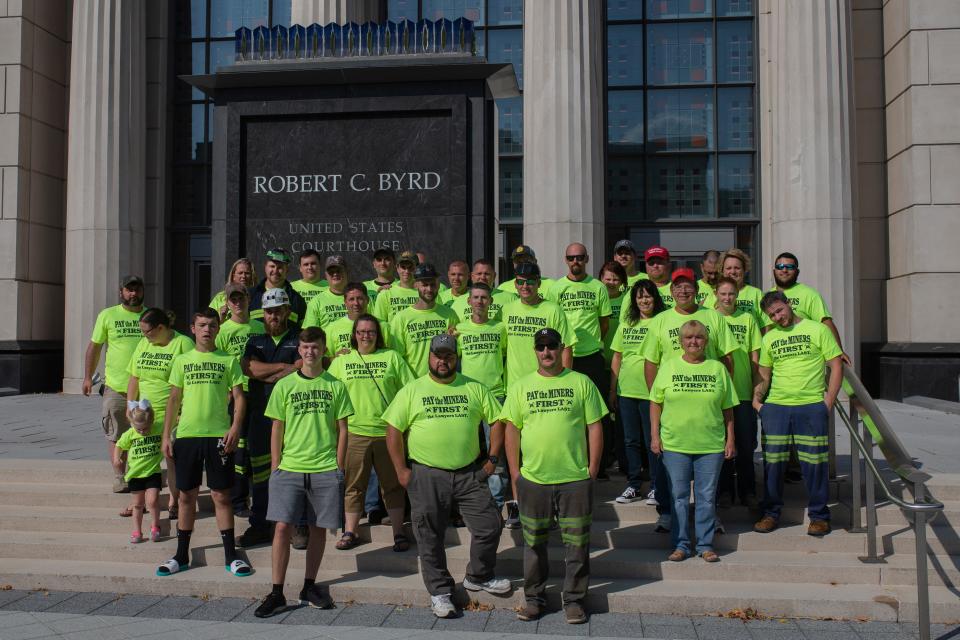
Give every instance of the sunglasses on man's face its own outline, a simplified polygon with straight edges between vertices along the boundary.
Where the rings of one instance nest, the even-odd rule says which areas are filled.
[[[798,265],[791,263],[778,263],[774,265],[777,270],[781,270],[792,271],[797,269]]]
[[[543,343],[535,345],[535,350],[539,352],[543,352],[544,350],[548,350],[553,351],[558,350],[560,347],[559,343],[552,342],[550,343]]]
[[[586,256],[582,254],[578,255],[566,255],[565,257],[566,261],[571,262],[577,261],[578,262],[582,262],[586,260]]]
[[[527,285],[534,286],[538,284],[538,279],[524,279],[518,278],[516,281],[517,284],[521,286]]]

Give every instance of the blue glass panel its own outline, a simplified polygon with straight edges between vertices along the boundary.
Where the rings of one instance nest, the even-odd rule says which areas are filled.
[[[455,19],[459,17],[464,17],[479,25],[485,24],[484,0],[423,0],[422,4],[423,18],[430,20],[435,20],[442,18]]]
[[[654,152],[675,151],[706,151],[714,148],[714,108],[713,91],[709,89],[676,89],[672,90],[652,90],[648,92],[648,137],[649,149]]]
[[[454,48],[457,52],[470,55],[474,54],[476,50],[476,32],[474,28],[473,22],[465,18],[458,18],[453,22],[454,34]]]
[[[216,72],[219,67],[231,65],[235,63],[235,48],[233,42],[225,41],[212,41],[210,44],[210,73]]]
[[[714,217],[714,196],[713,155],[699,155],[679,156],[660,158],[649,158],[647,166],[646,218],[653,220],[664,218]]]
[[[499,204],[499,213],[500,221],[517,221],[522,219],[523,211],[523,194],[522,159],[516,158],[501,158],[499,162],[499,178],[498,182]]]
[[[417,22],[415,35],[416,39],[416,53],[431,53],[435,51],[434,33],[433,29],[434,25],[433,21],[428,19],[423,19]]]
[[[498,154],[513,154],[522,153],[523,131],[523,105],[521,97],[496,100],[496,105],[498,113]]]
[[[480,57],[486,57],[486,30],[482,29],[477,29],[475,33],[475,43],[476,55]]]
[[[403,19],[397,22],[397,32],[398,40],[397,49],[398,53],[403,54],[412,53],[416,52],[417,26],[415,22]]]
[[[387,12],[388,20],[393,21],[404,19],[415,21],[419,18],[418,11],[418,0],[388,0]]]
[[[647,83],[653,85],[708,83],[713,82],[714,71],[713,52],[713,22],[696,22],[689,23],[653,24],[647,26]]]
[[[639,90],[633,91],[608,91],[608,114],[607,121],[609,150],[613,153],[642,153],[644,146],[644,115],[643,92]]]
[[[717,0],[717,15],[726,17],[753,16],[755,8],[754,5],[754,0]]]
[[[609,86],[628,85],[643,85],[643,34],[641,25],[612,25],[608,27],[607,40],[607,81]]]
[[[188,2],[177,2],[175,16],[175,32],[177,38],[201,38],[205,36],[206,32],[206,0],[191,0]]]
[[[208,72],[206,65],[206,45],[202,42],[191,43],[187,42],[178,44],[175,49],[175,69],[176,75],[186,74],[195,75],[204,74]],[[179,80],[176,84],[177,101],[201,100],[205,99],[204,93]]]
[[[607,20],[638,20],[643,18],[643,0],[607,0]]]
[[[748,217],[756,215],[755,204],[756,199],[754,161],[753,154],[719,155],[719,200],[719,217]]]
[[[607,184],[608,220],[620,222],[632,222],[642,219],[644,208],[644,166],[642,158],[636,157],[617,157],[609,158],[607,164]]]
[[[754,135],[755,125],[753,90],[749,87],[719,89],[717,110],[718,118],[718,144],[720,150],[730,150],[753,149],[755,145]]]
[[[487,34],[488,38],[487,49],[487,58],[489,62],[513,63],[519,86],[523,88],[523,38],[521,29],[504,29],[502,30],[489,30]]]
[[[686,18],[712,17],[713,0],[647,0],[647,19],[652,20]]]
[[[360,29],[359,25],[353,22],[349,22],[342,26],[341,35],[341,40],[342,46],[341,55],[346,56],[355,56],[359,54],[360,40]]]
[[[722,21],[717,24],[717,52],[718,82],[754,82],[754,54],[753,21]]]
[[[268,60],[270,57],[270,31],[266,26],[260,25],[253,30],[253,60]]]
[[[248,28],[242,27],[236,30],[234,46],[235,54],[235,61],[240,62],[247,61],[252,58],[252,31]]]
[[[272,0],[272,20],[273,24],[278,24],[287,26],[291,24],[291,0]],[[212,0],[215,2],[219,0]]]
[[[305,59],[308,54],[306,31],[305,27],[301,25],[293,25],[288,29],[289,50],[288,57],[292,59]]]
[[[315,23],[308,26],[306,31],[307,45],[308,51],[307,56],[311,58],[323,55],[323,48],[325,40],[322,26]]]
[[[281,25],[274,25],[270,31],[270,58],[276,60],[286,59],[289,47],[288,34],[288,29]]]
[[[523,0],[487,0],[487,24],[492,25],[523,25]]]
[[[244,26],[252,29],[258,26],[267,25],[268,21],[269,4],[268,0],[215,0],[211,3],[210,26],[210,37],[225,37],[232,36],[237,28]]]

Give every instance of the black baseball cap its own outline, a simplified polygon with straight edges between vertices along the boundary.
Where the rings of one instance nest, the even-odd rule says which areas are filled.
[[[373,258],[378,258],[382,256],[387,256],[391,257],[396,262],[396,254],[391,248],[382,247],[373,252]]]
[[[530,262],[518,264],[515,270],[517,278],[530,278],[534,277],[539,278],[541,277],[541,272],[539,266],[535,263]]]
[[[414,272],[414,280],[435,279],[439,277],[433,264],[427,263],[416,265]]]
[[[120,284],[121,288],[129,288],[133,286],[138,286],[143,287],[144,283],[141,277],[136,275],[124,275],[120,280]]]
[[[457,351],[457,344],[456,339],[454,336],[447,334],[438,334],[432,338],[430,345],[430,352],[437,353],[443,351],[448,351],[455,354]]]
[[[555,329],[549,328],[545,328],[536,332],[534,339],[534,345],[547,344],[564,344],[561,335]]]

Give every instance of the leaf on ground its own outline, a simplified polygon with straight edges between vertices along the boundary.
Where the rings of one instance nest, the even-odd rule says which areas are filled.
[[[466,605],[465,610],[470,611],[490,611],[494,609],[492,605],[480,602],[475,600],[472,600]]]
[[[9,584],[3,584],[5,585],[0,585],[0,591],[8,591],[13,589],[13,586]]]
[[[739,619],[743,621],[752,620],[764,620],[769,618],[753,608],[739,609],[741,608],[736,608],[720,614],[721,617]]]

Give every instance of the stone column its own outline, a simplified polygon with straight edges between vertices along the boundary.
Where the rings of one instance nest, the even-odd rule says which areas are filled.
[[[69,135],[67,197],[64,392],[78,392],[82,380],[84,353],[95,317],[101,308],[118,303],[119,278],[125,273],[143,274],[145,214],[144,197],[145,171],[145,130],[146,66],[145,3],[132,0],[92,0],[75,4],[73,17],[69,111]],[[148,291],[148,304],[158,292]]]
[[[314,23],[327,24],[331,22],[342,23],[351,21],[361,24],[368,21],[380,22],[384,17],[383,4],[382,0],[291,0],[291,23],[307,26]]]
[[[858,244],[854,226],[856,168],[853,150],[854,130],[850,0],[783,0],[768,2],[760,17],[760,91],[763,216],[762,264],[757,265],[765,286],[772,286],[772,261],[779,252],[790,251],[799,257],[802,281],[818,289],[826,300],[848,353],[853,357],[858,349]]]
[[[566,274],[563,249],[571,242],[584,242],[591,257],[591,272],[604,260],[604,254],[603,53],[603,3],[592,0],[559,0],[552,2],[525,2],[524,31],[524,154],[523,158],[524,242],[535,249],[544,275],[553,277]]]

